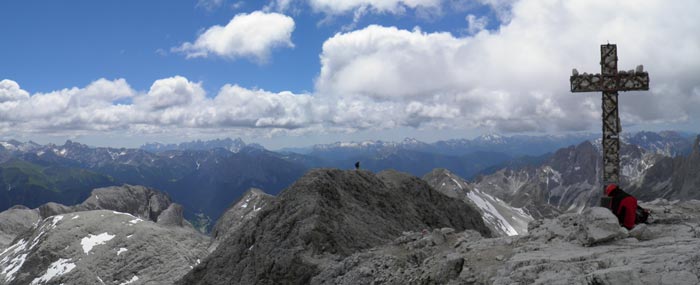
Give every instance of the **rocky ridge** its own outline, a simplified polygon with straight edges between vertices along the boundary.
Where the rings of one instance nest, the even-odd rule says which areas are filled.
[[[345,171],[329,169],[317,169],[309,172],[283,192],[254,218],[245,222],[240,228],[225,239],[216,250],[185,276],[177,284],[252,284],[307,283],[325,267],[359,251],[387,243],[399,236],[402,232],[449,227],[460,230],[473,229],[486,236],[491,235],[476,210],[461,201],[450,198],[434,190],[422,180],[406,174],[390,171],[375,174],[365,171]]]
[[[264,193],[261,189],[251,188],[237,201],[230,206],[218,220],[211,233],[212,243],[209,248],[210,252],[215,250],[222,241],[227,237],[239,230],[245,222],[254,218],[259,214],[261,210],[270,206],[275,198],[274,196]]]

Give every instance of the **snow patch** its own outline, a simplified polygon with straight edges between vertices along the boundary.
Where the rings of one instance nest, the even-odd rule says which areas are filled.
[[[462,190],[464,190],[460,183],[454,178],[451,178],[454,183]]]
[[[0,255],[3,255],[11,250],[13,250],[14,248],[13,254],[17,254],[21,251],[25,249],[28,242],[23,239],[3,251]],[[2,263],[5,263],[7,256],[6,258],[2,260]]]
[[[93,247],[103,244],[108,241],[114,238],[115,236],[116,235],[111,235],[107,233],[101,233],[103,234],[96,235],[92,235],[92,234],[87,237],[86,237],[81,240],[81,244],[85,253],[85,254],[89,254]]]
[[[119,284],[120,285],[125,285],[130,284],[139,280],[138,276],[134,276],[129,280]]]
[[[71,220],[78,219],[80,216],[79,215],[75,215]]]
[[[133,215],[129,213],[115,211],[111,211],[115,214],[122,215],[126,215],[136,219],[138,218]]]
[[[518,234],[517,230],[508,222],[491,203],[481,197],[476,192],[479,191],[475,189],[475,191],[471,191],[467,193],[468,198],[482,210],[484,214],[484,219],[488,219],[497,224],[501,230],[503,230],[506,234],[510,236]]]
[[[129,222],[129,223],[134,224],[138,223],[139,222],[143,221],[143,220],[139,218],[135,218],[137,219],[134,219],[130,221]]]
[[[10,150],[17,150],[17,147],[9,143],[4,141],[0,141],[0,145],[2,145],[5,149]]]
[[[44,275],[40,277],[33,280],[31,284],[33,285],[47,282],[56,277],[59,277],[73,270],[76,266],[75,264],[70,262],[70,259],[60,259],[57,261],[52,263],[44,274]]]
[[[63,216],[61,215],[56,216],[52,217],[52,227],[56,228],[57,223],[63,219]]]
[[[4,262],[3,265],[5,265],[5,268],[2,272],[3,275],[5,275],[5,281],[8,283],[14,280],[14,276],[23,265],[26,260],[27,254],[23,254],[16,257],[9,261],[9,265],[8,263],[6,266]]]
[[[120,248],[117,252],[118,257],[121,253],[128,251],[126,248]]]

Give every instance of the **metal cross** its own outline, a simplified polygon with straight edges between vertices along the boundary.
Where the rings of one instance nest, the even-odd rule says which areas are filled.
[[[618,110],[618,91],[649,90],[649,74],[643,70],[643,66],[639,65],[635,70],[626,71],[617,71],[617,50],[616,45],[612,44],[601,45],[601,74],[590,74],[584,73],[580,76],[575,68],[570,78],[571,88],[571,92],[603,92],[602,99],[602,119],[603,123],[602,128],[603,133],[602,138],[604,171],[603,172],[603,187],[611,183],[619,184],[620,180],[619,170],[620,168],[620,159],[619,152],[620,148],[619,135],[621,128]]]

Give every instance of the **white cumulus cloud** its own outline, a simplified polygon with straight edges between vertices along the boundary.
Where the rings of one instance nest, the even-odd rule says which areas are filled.
[[[187,58],[206,57],[213,55],[231,59],[246,57],[262,62],[267,61],[273,48],[282,47],[294,47],[291,37],[296,25],[292,18],[278,13],[268,13],[256,11],[249,14],[239,14],[233,17],[226,26],[215,25],[207,29],[193,42],[187,42],[171,50],[185,54]]]
[[[322,118],[328,116],[328,106],[318,103],[311,94],[294,94],[288,91],[276,93],[258,89],[248,89],[235,85],[225,85],[215,96],[207,97],[206,93],[199,82],[193,82],[182,76],[175,76],[156,80],[147,92],[140,92],[132,89],[124,79],[111,80],[99,79],[82,88],[75,87],[46,93],[37,93],[30,95],[15,82],[10,80],[0,81],[0,93],[4,97],[12,99],[0,103],[0,134],[15,132],[69,135],[90,132],[98,132],[125,131],[135,133],[169,133],[190,132],[194,130],[243,129],[290,130],[317,127]],[[122,102],[125,97],[132,100]]]
[[[215,94],[206,94],[201,83],[179,76],[156,80],[148,91],[136,91],[123,79],[99,79],[86,86],[32,94],[12,80],[0,80],[0,134],[22,132],[61,133],[122,131],[140,133],[148,132],[189,133],[193,131],[260,130],[267,133],[317,131],[324,132],[408,127],[421,128],[469,128],[480,127],[505,132],[596,130],[600,128],[600,93],[570,93],[569,78],[572,68],[591,73],[599,73],[599,45],[609,42],[618,44],[619,67],[625,71],[643,63],[651,78],[651,91],[621,93],[620,106],[623,127],[639,124],[700,123],[700,46],[700,24],[694,12],[700,10],[699,1],[618,1],[590,0],[548,1],[531,0],[509,1],[485,1],[499,7],[507,7],[509,20],[493,31],[480,29],[466,36],[457,36],[447,32],[425,32],[418,28],[410,30],[373,25],[357,30],[337,34],[324,42],[320,56],[321,66],[313,92],[306,94],[249,89],[231,83],[225,85]],[[290,47],[294,21],[280,14],[255,12],[236,16],[228,25],[209,28],[193,43],[186,43],[178,49],[189,56],[210,56],[266,58],[275,43]],[[262,40],[253,18],[270,15],[287,23],[288,29],[277,41]],[[429,2],[389,2],[406,6]],[[472,17],[472,24],[480,28],[480,18]],[[461,29],[468,29],[469,16]]]
[[[330,14],[338,14],[350,12],[359,9],[365,9],[382,13],[402,13],[407,8],[412,8],[414,9],[419,7],[430,8],[438,8],[441,4],[441,0],[309,0],[309,4],[313,9]]]
[[[572,94],[569,90],[569,78],[572,68],[588,72],[599,72],[599,45],[609,42],[618,44],[619,69],[632,69],[638,64],[644,64],[652,79],[650,92],[621,93],[621,114],[624,124],[675,122],[698,118],[700,107],[693,98],[700,83],[693,75],[700,73],[700,34],[696,33],[700,26],[692,11],[700,10],[700,3],[693,1],[666,2],[662,1],[545,1],[523,0],[512,3],[510,20],[495,31],[482,31],[470,36],[458,37],[448,33],[426,33],[417,28],[412,31],[380,26],[369,26],[360,30],[335,35],[324,43],[321,58],[321,71],[316,83],[317,92],[325,96],[334,96],[368,104],[393,105],[393,110],[405,110],[385,114],[385,120],[408,126],[432,125],[470,127],[485,127],[508,132],[578,130],[592,129],[600,124],[600,93]],[[489,1],[494,5],[506,6],[511,1]],[[472,18],[472,25],[481,25],[478,18]],[[660,49],[662,42],[669,45]]]

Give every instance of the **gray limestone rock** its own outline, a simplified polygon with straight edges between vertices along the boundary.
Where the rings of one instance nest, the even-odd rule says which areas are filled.
[[[44,218],[60,214],[69,213],[74,211],[71,207],[60,204],[53,202],[49,202],[38,207],[37,209],[42,218]]]
[[[584,210],[581,216],[579,230],[577,236],[582,245],[589,246],[626,237],[628,233],[626,229],[620,226],[617,217],[608,209],[600,207],[594,207]]]
[[[176,226],[181,227],[184,225],[183,208],[180,204],[173,203],[168,206],[168,208],[160,213],[157,218],[157,223],[161,225],[168,226]]]
[[[191,229],[180,227],[165,227],[150,221],[125,213],[103,210],[94,210],[58,215],[46,218],[33,230],[20,235],[11,246],[0,254],[0,284],[168,284],[173,282],[198,263],[207,253],[208,238]]]
[[[405,231],[416,231],[447,227],[462,231],[466,229],[475,229],[485,236],[491,235],[476,211],[462,202],[441,194],[416,177],[393,171],[383,172],[376,175],[367,171],[345,171],[329,169],[317,169],[309,172],[283,192],[254,218],[245,222],[239,230],[228,236],[210,256],[178,282],[178,284],[297,284],[308,283],[321,271],[322,267],[360,251],[391,242]],[[361,276],[370,276],[377,270],[367,267],[358,272]],[[354,284],[363,283],[359,278]]]
[[[0,213],[0,250],[2,250],[9,246],[16,237],[26,231],[31,229],[41,220],[38,211],[22,206],[16,206]]]
[[[225,239],[226,237],[239,230],[243,223],[256,217],[261,211],[269,206],[275,198],[274,196],[266,194],[262,190],[255,188],[251,188],[237,201],[230,206],[218,220],[211,233],[212,243],[210,247],[210,251],[214,251],[221,241]]]
[[[82,203],[76,206],[76,210],[83,210],[106,209],[132,214],[153,221],[157,221],[158,216],[169,207],[172,202],[166,194],[156,190],[142,186],[135,186],[126,184],[121,186],[115,186],[96,189],[92,191],[91,196]]]
[[[94,189],[91,196],[82,203],[74,206],[66,206],[61,204],[50,202],[32,210],[22,206],[16,206],[0,214],[0,249],[7,245],[24,231],[31,229],[35,226],[38,220],[53,216],[83,211],[105,209],[131,214],[140,218],[156,222],[160,220],[161,225],[192,227],[182,216],[182,206],[172,203],[167,195],[154,189],[141,186],[124,185]]]
[[[673,204],[672,211],[663,211],[672,204],[662,201],[642,206],[653,211],[663,223],[653,223],[646,225],[638,225],[630,234],[642,233],[646,238],[641,240],[634,238],[609,238],[616,233],[606,212],[596,208],[580,214],[567,214],[554,219],[535,221],[528,235],[485,239],[470,230],[448,235],[444,244],[424,243],[433,234],[424,232],[405,232],[392,243],[361,251],[339,261],[331,261],[311,280],[310,284],[582,284],[698,284],[700,261],[700,241],[694,230],[700,226],[700,201],[690,201]],[[598,241],[585,246],[577,237],[583,234]]]

